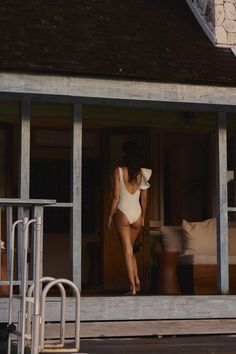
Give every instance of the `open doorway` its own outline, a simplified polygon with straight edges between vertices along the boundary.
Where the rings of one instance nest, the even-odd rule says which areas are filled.
[[[119,119],[118,116],[121,110],[86,108],[85,113],[85,121],[83,131],[83,216],[83,253],[82,257],[83,283],[83,288],[89,291],[101,292],[105,294],[117,294],[124,293],[128,287],[128,282],[120,242],[115,230],[108,230],[107,225],[112,189],[112,176],[114,167],[122,165],[122,144],[127,140],[135,141],[143,149],[145,160],[145,167],[152,168],[151,186],[149,196],[149,202],[147,222],[150,235],[144,238],[142,251],[137,255],[143,294],[151,294],[166,293],[159,287],[160,279],[160,252],[163,252],[163,239],[161,233],[161,226],[167,226],[181,228],[181,223],[184,218],[190,221],[201,221],[214,216],[215,211],[214,207],[215,169],[214,154],[215,144],[214,135],[216,122],[213,116],[206,120],[198,118],[193,124],[187,124],[180,113],[123,110]],[[178,291],[171,289],[172,294],[181,294],[182,290],[178,284]],[[177,277],[178,252],[174,265]],[[115,120],[110,120],[111,115]],[[167,280],[162,278],[162,283]]]

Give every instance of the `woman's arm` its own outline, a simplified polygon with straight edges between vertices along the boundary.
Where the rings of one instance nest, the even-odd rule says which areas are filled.
[[[142,226],[144,226],[145,222],[145,218],[147,206],[148,196],[148,190],[146,189],[147,190],[142,190],[141,193],[141,201],[142,217]]]
[[[113,216],[115,212],[119,201],[120,195],[120,186],[119,173],[118,168],[116,168],[114,169],[113,178],[113,195],[110,212],[109,216],[108,227],[110,229],[111,229],[113,220]]]

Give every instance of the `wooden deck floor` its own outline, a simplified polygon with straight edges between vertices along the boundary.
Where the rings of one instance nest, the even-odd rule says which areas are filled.
[[[166,337],[159,338],[157,337],[145,337],[110,339],[106,338],[102,339],[81,339],[81,348],[80,353],[87,354],[140,354],[138,353],[147,354],[210,354],[208,353],[214,354],[218,353],[225,354],[236,354],[236,335],[206,335],[202,336],[188,336]],[[7,354],[7,346],[6,342],[0,342],[0,354]],[[15,347],[11,354],[16,354],[16,349]],[[26,354],[30,354],[30,351],[26,350]]]

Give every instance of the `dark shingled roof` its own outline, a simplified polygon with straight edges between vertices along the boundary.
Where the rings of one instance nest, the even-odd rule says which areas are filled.
[[[236,59],[230,49],[217,48],[212,45],[195,19],[185,0],[45,0],[28,0],[24,1],[6,0],[0,0],[0,71],[8,71],[81,75],[144,80],[149,81],[236,86]]]

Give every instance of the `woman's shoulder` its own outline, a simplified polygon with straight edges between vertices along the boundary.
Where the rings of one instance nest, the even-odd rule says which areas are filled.
[[[121,166],[117,167],[116,166],[117,171],[123,173],[123,174],[127,174],[128,172],[128,167],[124,165]]]
[[[119,177],[120,173],[120,170],[123,168],[119,167],[115,167],[113,171],[113,175],[116,177]]]

